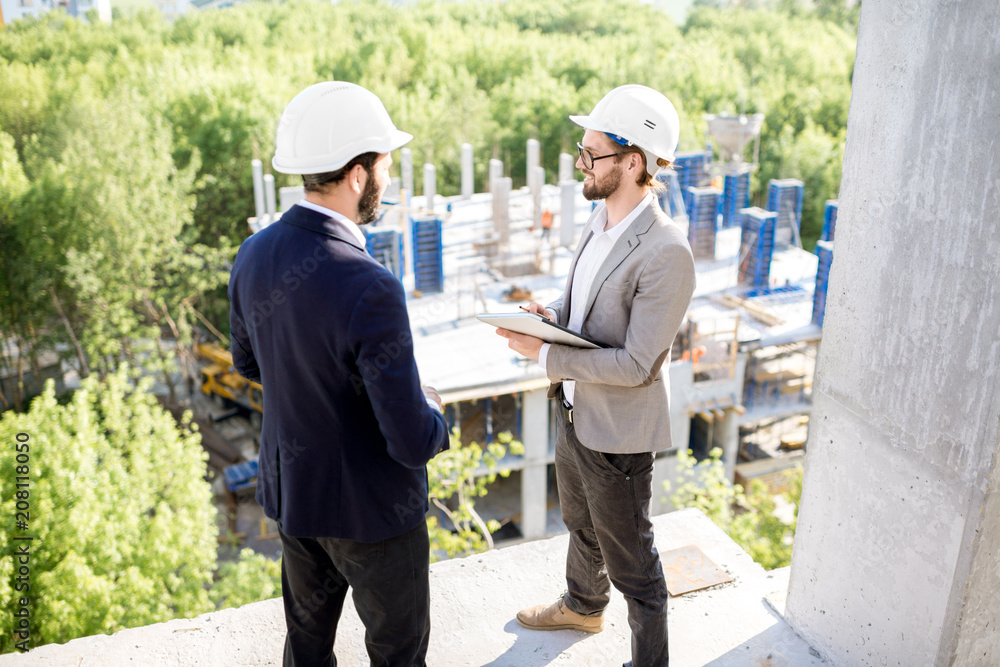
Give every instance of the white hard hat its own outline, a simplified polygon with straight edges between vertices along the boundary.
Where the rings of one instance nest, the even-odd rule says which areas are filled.
[[[280,119],[276,133],[276,148],[272,163],[276,171],[289,174],[316,174],[335,171],[345,166],[352,158],[367,152],[387,153],[399,148],[413,139],[412,135],[397,129],[380,99],[367,89],[349,82],[332,81],[315,84],[298,93],[286,107]]]
[[[569,116],[570,120],[583,128],[603,132],[622,145],[635,145],[642,149],[646,156],[647,170],[650,175],[655,175],[658,169],[656,157],[670,161],[674,159],[674,150],[679,140],[679,118],[674,106],[666,97],[657,91],[643,85],[631,84],[615,88],[602,98],[588,116]]]

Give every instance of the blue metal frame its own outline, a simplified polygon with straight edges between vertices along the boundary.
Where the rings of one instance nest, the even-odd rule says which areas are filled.
[[[795,179],[773,179],[769,182],[767,210],[778,213],[778,217],[775,231],[777,236],[781,236],[778,232],[785,229],[790,229],[794,226],[794,235],[801,236],[801,219],[804,188],[803,182]]]
[[[411,227],[413,240],[415,289],[425,294],[442,292],[444,288],[443,255],[442,220],[438,219],[427,219],[425,220],[411,220]]]
[[[824,220],[821,240],[832,242],[835,240],[835,231],[837,218],[838,214],[839,204],[838,200],[827,200],[824,212]]]
[[[376,229],[372,231],[363,230],[366,240],[366,248],[369,254],[396,276],[397,280],[402,280],[403,272],[403,239],[399,231],[392,229]]]
[[[741,210],[742,222],[739,279],[740,284],[747,285],[759,289],[768,288],[770,267],[775,241],[775,234],[778,212],[763,211],[757,208],[750,208]]]

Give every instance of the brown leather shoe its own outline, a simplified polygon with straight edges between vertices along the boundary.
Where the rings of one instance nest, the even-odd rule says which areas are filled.
[[[552,630],[571,629],[594,633],[603,631],[603,615],[585,616],[577,613],[565,606],[562,595],[558,600],[551,604],[541,604],[518,612],[516,616],[518,623],[523,627],[528,629],[548,631]]]

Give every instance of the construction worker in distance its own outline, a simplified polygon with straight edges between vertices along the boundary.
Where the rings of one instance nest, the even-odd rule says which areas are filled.
[[[244,241],[235,260],[229,285],[232,357],[238,373],[263,385],[263,417],[256,498],[267,516],[277,521],[282,547],[282,591],[287,632],[284,650],[284,666],[336,665],[333,649],[339,617],[349,586],[366,632],[366,646],[372,665],[424,665],[429,639],[429,544],[425,515],[427,508],[426,462],[449,444],[449,434],[436,391],[419,383],[402,284],[367,253],[360,226],[375,221],[383,192],[390,182],[391,153],[413,139],[396,128],[379,98],[353,83],[327,82],[307,87],[288,103],[278,124],[273,169],[302,176],[306,198],[283,214],[280,220]]]
[[[672,161],[679,134],[679,117],[669,100],[657,91],[641,85],[625,85],[608,92],[588,116],[569,116],[572,121],[585,129],[576,166],[584,173],[583,196],[592,201],[604,200],[594,210],[577,249],[563,294],[546,307],[532,301],[528,309],[610,346],[602,349],[575,348],[500,329],[510,348],[527,357],[538,360],[551,382],[549,396],[557,401],[558,424],[555,462],[562,517],[570,533],[566,570],[567,590],[554,602],[519,611],[516,618],[523,627],[538,630],[573,629],[599,633],[612,582],[625,597],[632,636],[631,649],[633,667],[662,667],[669,664],[667,633],[667,590],[650,519],[654,452],[671,447],[668,379],[661,367],[671,359],[671,348],[695,289],[694,259],[684,234],[659,207],[654,192],[658,185],[654,174]]]
[[[541,237],[543,241],[549,238],[553,223],[553,215],[550,209],[545,209],[541,217],[542,236]]]

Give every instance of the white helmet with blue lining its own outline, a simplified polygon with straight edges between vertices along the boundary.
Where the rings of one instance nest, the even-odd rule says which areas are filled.
[[[356,84],[339,81],[329,81],[312,85],[297,94],[286,107],[279,121],[276,133],[276,151],[271,165],[280,173],[309,175],[335,171],[345,166],[353,158],[365,152],[388,153],[401,147],[413,139],[412,135],[396,128],[382,102],[375,94]]]
[[[615,88],[602,98],[588,116],[568,116],[572,122],[586,129],[603,132],[619,145],[640,147],[645,154],[647,171],[652,177],[658,172],[657,157],[672,162],[679,137],[679,117],[672,103],[658,91],[643,85],[631,84]]]

